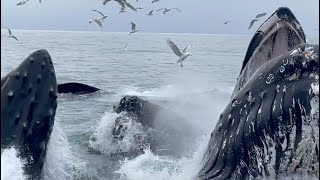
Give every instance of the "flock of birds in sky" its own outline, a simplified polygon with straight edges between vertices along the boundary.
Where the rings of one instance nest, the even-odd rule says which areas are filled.
[[[177,62],[178,63],[179,63],[181,67],[183,67],[183,63],[182,62],[188,57],[193,55],[189,52],[188,51],[189,46],[190,48],[190,44],[188,45],[181,51],[180,50],[174,42],[169,38],[166,39],[167,44],[174,54],[178,56],[179,58]],[[141,7],[134,7],[134,6],[130,4],[128,0],[103,0],[102,4],[105,5],[110,1],[114,1],[118,3],[121,7],[119,13],[119,14],[127,12],[127,9],[131,9],[132,11],[136,11],[140,9],[144,9]],[[100,16],[95,18],[91,18],[88,23],[92,23],[92,22],[96,24],[98,28],[103,28],[103,22],[108,16],[103,14],[101,11],[93,9],[92,11],[96,12],[100,14]],[[167,14],[169,11],[174,10],[181,12],[182,12],[180,9],[176,8],[161,8],[157,10],[152,10],[147,14],[145,15],[152,16],[156,14],[154,13],[161,12],[164,14]],[[251,21],[249,25],[248,29],[250,29],[256,21],[259,21],[261,17],[265,16],[268,13],[264,12],[263,13],[257,14]],[[140,31],[141,30],[137,29],[137,25],[133,22],[131,22],[131,30],[129,31],[129,35]],[[26,5],[29,0],[23,0],[16,4],[17,6]],[[10,29],[8,29],[9,33],[9,34],[8,38],[12,38],[18,41],[18,40],[12,33]],[[156,3],[160,1],[161,0],[152,0],[151,3]],[[228,21],[223,22],[226,24],[230,23],[229,19]],[[124,50],[127,50],[128,43],[124,48]],[[39,0],[39,3],[41,3],[41,0]]]

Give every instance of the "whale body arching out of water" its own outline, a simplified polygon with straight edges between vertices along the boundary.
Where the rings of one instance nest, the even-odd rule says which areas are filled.
[[[275,179],[279,177],[306,172],[316,177],[319,173],[319,93],[319,45],[305,44],[305,35],[299,23],[291,11],[285,7],[281,7],[274,12],[259,28],[250,42],[237,83],[229,103],[221,115],[213,131],[204,156],[202,167],[198,174],[196,179],[210,179],[214,180],[233,179],[243,179],[268,178]]]

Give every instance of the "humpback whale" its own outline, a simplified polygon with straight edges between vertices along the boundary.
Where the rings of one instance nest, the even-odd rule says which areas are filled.
[[[147,129],[150,128],[152,129],[151,133],[146,132],[147,137],[140,143],[144,145],[146,144],[150,145],[150,149],[154,152],[164,148],[166,149],[166,153],[170,152],[171,155],[175,155],[180,156],[184,152],[186,152],[189,146],[188,139],[193,138],[192,133],[192,125],[187,122],[186,120],[175,113],[166,108],[162,108],[160,105],[152,103],[139,97],[127,95],[122,98],[117,106],[114,106],[114,111],[119,115],[115,120],[115,124],[112,132],[113,134],[113,138],[118,141],[121,141],[126,134],[127,128],[126,124],[127,118],[129,118],[140,124]],[[183,129],[182,126],[182,122],[183,124]]]
[[[57,87],[55,71],[49,54],[46,50],[42,49],[34,52],[30,55],[15,69],[1,79],[1,149],[9,148],[13,146],[17,149],[18,156],[26,162],[23,168],[26,175],[28,176],[27,179],[40,179],[44,161],[46,154],[47,146],[54,123],[55,114],[57,106]]]
[[[269,178],[273,179],[292,174],[299,175],[306,173],[317,176],[319,172],[319,85],[319,45],[305,44],[305,35],[299,23],[289,8],[280,7],[262,24],[253,37],[246,53],[238,80],[229,102],[220,117],[213,131],[203,158],[202,166],[195,179],[206,179],[219,180],[226,179],[250,179]]]

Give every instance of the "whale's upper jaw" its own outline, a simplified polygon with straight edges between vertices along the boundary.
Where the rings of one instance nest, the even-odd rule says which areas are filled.
[[[40,175],[46,153],[48,141],[53,127],[56,108],[57,108],[57,86],[56,77],[51,58],[48,52],[42,49],[35,52],[28,56],[20,65],[1,80],[1,148],[7,148],[14,145],[17,149],[21,158],[27,160],[27,163],[24,168],[26,174],[30,175],[33,179],[38,177]]]
[[[122,98],[117,106],[114,106],[114,107],[113,111],[117,113],[118,114],[125,111],[126,112],[130,112],[137,113],[140,109],[142,106],[140,102],[144,101],[136,96],[130,96],[128,95]]]
[[[234,90],[233,95],[244,86],[244,85],[261,66],[269,60],[279,56],[286,52],[291,50],[298,45],[306,42],[304,32],[300,24],[288,7],[280,7],[260,26],[251,40],[246,53],[238,80],[237,84]]]

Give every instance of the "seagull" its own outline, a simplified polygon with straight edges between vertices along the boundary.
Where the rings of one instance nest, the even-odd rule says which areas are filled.
[[[160,8],[162,9],[158,9],[157,12],[163,10],[164,10],[163,13],[164,14],[165,14],[171,10],[175,9],[181,12],[182,12],[180,9],[176,8]]]
[[[11,38],[9,37],[13,38],[18,41],[18,40],[14,35],[13,37],[12,33],[10,29],[8,29],[9,34],[8,38]]]
[[[260,20],[256,18],[253,18],[255,19],[251,19],[253,20],[251,21],[249,26],[248,29],[250,29],[256,21]]]
[[[231,21],[228,21],[224,22],[224,24],[226,24],[230,22]]]
[[[96,24],[99,28],[103,28],[101,21],[104,20],[100,18],[96,18],[94,19],[90,19],[89,23],[93,22],[97,23]]]
[[[130,4],[129,1],[125,0],[122,0],[126,7],[129,7],[131,10],[136,11],[138,10]]]
[[[190,44],[185,47],[182,52],[179,49],[172,41],[170,38],[167,38],[166,40],[167,44],[174,53],[175,54],[179,57],[179,58],[177,62],[178,63],[180,63],[180,66],[183,67],[183,63],[182,63],[187,57],[191,55],[191,56],[193,55],[189,52],[188,51],[189,46],[190,48]]]
[[[121,7],[121,11],[120,9],[119,14],[127,12],[128,11],[124,9],[126,8]]]
[[[127,0],[112,0],[118,2],[121,7],[125,9],[127,7],[128,7],[134,11],[137,11],[137,9],[132,6]],[[110,0],[103,0],[103,5],[107,4],[105,3],[112,1]]]
[[[103,17],[100,18],[103,23],[103,20],[107,17],[109,17],[105,15],[101,12],[97,10],[91,10],[97,12]]]
[[[136,24],[132,22],[131,23],[131,32],[129,32],[129,35],[133,34],[131,33],[135,33],[141,30],[137,29],[136,28]]]
[[[124,48],[123,50],[126,51],[127,49],[128,43],[127,43]]]
[[[139,9],[145,9],[142,7],[137,7],[136,9],[138,10]]]
[[[28,2],[30,0],[24,0],[20,2],[15,5],[25,5],[27,1]]]
[[[263,13],[257,14],[255,18],[257,18],[257,19],[262,17],[266,15],[268,13],[264,12]]]
[[[253,20],[251,21],[249,26],[248,29],[250,29],[256,21],[260,20],[258,19],[266,15],[268,13],[264,12],[262,13],[258,14],[254,17],[256,18],[251,19]]]
[[[154,15],[153,11],[154,13],[154,10],[152,10],[147,14],[145,14],[150,16]]]
[[[159,2],[161,0],[152,0],[152,3]]]

